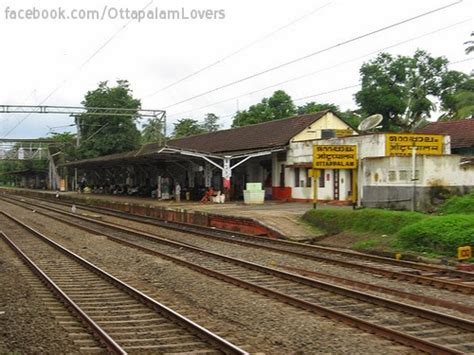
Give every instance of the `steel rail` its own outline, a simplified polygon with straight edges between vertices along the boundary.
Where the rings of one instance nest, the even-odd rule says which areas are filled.
[[[159,243],[165,244],[174,247],[184,249],[203,254],[236,264],[259,271],[299,283],[337,293],[364,301],[367,301],[399,311],[403,311],[409,313],[414,309],[417,316],[421,315],[428,319],[436,321],[440,321],[453,326],[458,326],[458,321],[465,322],[466,330],[474,331],[474,322],[455,317],[418,307],[412,306],[385,298],[371,295],[343,287],[312,279],[307,278],[296,274],[282,271],[237,258],[230,257],[216,252],[212,252],[192,245],[167,239],[129,227],[127,227],[109,222],[100,221],[64,211],[54,211],[52,212],[59,213],[103,227],[110,228],[120,232],[124,232]],[[116,241],[122,241],[122,239],[104,231],[78,224],[66,219],[39,211],[35,212],[45,216],[67,224],[72,225],[87,232],[105,236],[110,239]]]
[[[311,276],[328,280],[361,289],[374,291],[389,295],[391,295],[410,300],[424,304],[450,309],[469,314],[474,314],[474,307],[454,302],[448,301],[444,299],[425,296],[382,286],[380,286],[332,275],[314,271],[281,265],[275,265],[282,269],[297,273],[301,275],[310,277]]]
[[[326,246],[304,244],[297,242],[287,240],[264,237],[252,235],[210,227],[195,225],[174,221],[163,221],[152,217],[135,215],[105,207],[91,206],[83,203],[73,202],[75,205],[87,210],[122,217],[144,223],[147,223],[169,229],[176,230],[182,230],[176,226],[184,228],[187,232],[207,236],[207,233],[221,233],[233,237],[251,238],[260,241],[285,246],[290,246],[331,253],[349,255],[361,259],[365,259],[369,261],[376,261],[393,265],[410,267],[425,271],[433,271],[449,273],[460,278],[474,278],[474,273],[465,271],[452,269],[439,266],[405,260],[399,260],[347,250],[343,250]],[[27,198],[35,200],[40,200],[54,204],[60,204],[71,207],[71,203],[45,198],[27,196]],[[285,250],[274,248],[273,250],[285,251]]]
[[[461,353],[454,349],[445,347],[392,329],[370,323],[358,318],[336,311],[257,285],[233,277],[201,266],[191,262],[178,258],[123,240],[108,233],[81,225],[78,228],[104,236],[111,240],[175,262],[187,267],[217,278],[274,298],[304,309],[309,310],[327,317],[341,321],[364,330],[378,334],[382,336],[416,348],[423,351],[439,353]],[[245,266],[250,269],[256,270],[302,284],[375,304],[391,309],[470,331],[474,331],[474,322],[417,307],[411,306],[384,298],[370,295],[360,292],[308,278],[247,262],[239,259],[231,258],[215,253],[208,252],[202,249],[191,247],[182,243],[168,241],[149,234],[143,233],[102,222],[71,214],[74,217],[118,230],[125,231],[134,235],[176,246],[180,248],[193,249],[197,252],[212,255]],[[62,221],[72,226],[76,223],[63,219]],[[61,221],[61,218],[42,213],[47,216]],[[63,211],[61,213],[70,214]]]
[[[94,321],[61,289],[57,285],[57,284],[44,273],[4,232],[0,231],[0,235],[2,238],[10,247],[23,261],[41,281],[42,283],[46,285],[59,300],[65,305],[67,309],[72,311],[80,320],[100,341],[111,353],[118,354],[126,354],[126,351],[119,345]]]
[[[387,258],[317,246],[302,244],[294,242],[264,238],[199,226],[191,226],[177,222],[162,222],[156,219],[148,217],[136,216],[107,209],[105,213],[101,212],[104,208],[94,208],[78,204],[81,208],[95,212],[119,216],[135,221],[169,229],[183,231],[203,236],[207,238],[224,241],[235,244],[256,247],[309,259],[342,266],[344,267],[366,271],[376,274],[382,275],[388,278],[393,278],[434,287],[451,291],[459,291],[466,294],[474,294],[474,286],[428,276],[413,274],[408,272],[384,269],[376,266],[355,263],[339,259],[335,259],[320,255],[316,255],[303,252],[276,247],[267,244],[274,244],[310,250],[314,250],[340,254],[381,263],[388,263],[400,267],[405,266],[422,270],[427,271],[448,273],[463,278],[474,278],[474,274],[465,271],[453,270],[429,265],[406,261],[398,261]],[[58,212],[63,211],[51,207],[38,204],[33,205]],[[63,202],[46,200],[46,202],[56,204],[69,205]],[[229,235],[232,237],[223,237],[215,234],[222,234]],[[247,240],[237,240],[236,237],[244,238]],[[264,244],[255,243],[255,241],[263,242]],[[195,230],[202,228],[204,231]]]
[[[227,354],[236,354],[247,355],[248,353],[231,343],[178,313],[170,308],[160,303],[133,287],[127,284],[78,255],[70,251],[51,239],[4,211],[0,211],[0,213],[8,218],[26,230],[39,238],[64,254],[68,256],[107,281],[121,289],[134,298],[153,309],[167,318],[187,329],[203,340],[211,344],[221,351]]]

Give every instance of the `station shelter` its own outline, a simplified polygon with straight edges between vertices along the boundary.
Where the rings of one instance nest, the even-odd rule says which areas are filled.
[[[284,200],[312,200],[313,179],[309,177],[311,168],[311,161],[301,161],[296,158],[299,153],[297,146],[301,144],[312,147],[314,141],[324,138],[358,134],[351,126],[330,110],[296,116],[242,127],[234,128],[177,139],[172,139],[161,145],[156,143],[147,144],[134,151],[64,163],[60,165],[65,188],[74,189],[83,182],[90,186],[93,192],[102,193],[123,192],[123,186],[142,196],[166,199],[173,197],[176,185],[179,184],[183,198],[198,200],[209,187],[227,194],[230,199],[237,200],[241,199],[247,183],[260,183],[265,192],[265,199]],[[346,198],[343,194],[338,198]]]
[[[47,189],[49,181],[48,176],[48,171],[39,169],[30,168],[26,169],[17,170],[6,172],[1,174],[3,178],[5,184],[9,186],[22,188],[33,189]]]

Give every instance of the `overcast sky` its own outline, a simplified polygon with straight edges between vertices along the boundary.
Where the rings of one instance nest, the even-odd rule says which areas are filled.
[[[223,0],[178,1],[164,0],[110,1],[85,0],[79,1],[24,1],[0,0],[0,35],[2,46],[0,58],[0,104],[79,105],[87,91],[96,88],[99,81],[125,79],[131,83],[134,96],[142,100],[142,108],[167,110],[169,128],[178,118],[189,117],[200,120],[209,111],[221,116],[222,127],[228,127],[237,108],[244,109],[279,89],[287,91],[299,106],[308,101],[335,103],[344,109],[356,108],[353,97],[357,87],[301,100],[297,99],[358,84],[360,64],[376,56],[377,51],[434,31],[440,31],[385,50],[394,54],[411,55],[419,47],[436,56],[445,56],[452,62],[473,58],[464,54],[464,42],[470,39],[474,9],[473,0],[466,0],[445,10],[313,56],[309,58],[178,105],[174,104],[248,76],[430,10],[453,3],[457,0],[407,0],[391,1],[369,0],[300,0],[294,1],[272,0]],[[199,20],[145,19],[140,22],[107,18],[116,14],[115,9],[139,10],[148,4],[147,10],[179,10],[192,17],[192,10],[216,10],[216,19]],[[103,20],[16,20],[5,16],[21,9],[56,9],[61,6],[67,15],[76,10],[110,11]],[[34,114],[9,134],[7,138],[24,138],[45,136],[50,128],[73,123],[69,116]],[[26,116],[22,114],[0,114],[0,138]],[[193,77],[154,95],[153,93],[196,71],[225,57],[242,48],[246,48]],[[451,69],[469,73],[474,65],[474,59],[451,65]],[[300,76],[304,78],[259,91],[264,88]],[[59,133],[67,128],[56,128]]]

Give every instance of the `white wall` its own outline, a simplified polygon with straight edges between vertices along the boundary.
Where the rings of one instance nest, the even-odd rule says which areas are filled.
[[[291,142],[314,140],[321,138],[321,131],[324,129],[334,129],[343,130],[352,128],[337,116],[330,111],[318,120],[306,128],[294,137],[292,138]]]
[[[418,156],[416,159],[416,167],[418,177],[417,186],[423,187],[438,186],[474,186],[474,166],[466,166],[464,167],[460,165],[462,157],[457,155],[441,155],[439,156]],[[362,172],[363,182],[364,186],[411,186],[412,162],[411,157],[384,157],[382,158],[370,158],[364,159]]]
[[[362,187],[365,183],[363,170],[364,171],[365,158],[381,157],[385,157],[385,140],[386,136],[383,134],[369,134],[367,135],[357,135],[346,137],[293,142],[290,143],[287,160],[288,165],[306,163],[312,163],[313,145],[357,145],[359,161],[358,192],[360,198],[364,197]],[[351,188],[350,172],[341,170],[340,177],[340,200],[345,200],[349,198],[348,194]],[[318,199],[333,199],[334,195],[333,183],[334,175],[332,171],[326,170],[325,174],[330,174],[330,181],[326,180],[325,188],[318,188]],[[450,154],[450,136],[444,136],[443,153]]]

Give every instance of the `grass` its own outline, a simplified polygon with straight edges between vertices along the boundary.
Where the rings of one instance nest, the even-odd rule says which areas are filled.
[[[310,210],[302,217],[317,228],[323,230],[328,234],[337,234],[345,231],[368,232],[372,232],[380,234],[394,234],[406,225],[412,224],[428,217],[422,213],[414,212],[391,211],[378,209],[348,210],[322,209],[317,210]]]
[[[474,190],[470,193],[462,196],[455,196],[447,200],[440,208],[438,212],[443,215],[454,214],[474,214]]]
[[[397,240],[396,244],[402,248],[427,253],[434,253],[442,255],[455,256],[457,252],[457,248],[461,246],[474,245],[474,215],[449,215],[447,216],[433,216],[414,224],[402,228],[397,234]]]
[[[354,211],[350,210],[321,209],[308,211],[303,217],[307,222],[322,230],[328,235],[340,235],[344,233],[351,235],[356,235],[360,233],[368,234],[364,239],[351,242],[352,248],[359,250],[374,250],[415,252],[433,256],[456,256],[458,246],[474,245],[474,214],[450,214],[439,216],[432,216],[415,212],[393,211],[377,209],[366,209]],[[455,198],[448,201],[445,211],[456,211],[474,196],[473,194],[460,201]],[[349,242],[351,238],[347,237]]]
[[[372,249],[376,248],[379,244],[379,241],[374,239],[368,239],[370,240],[359,241],[353,244],[352,247],[353,248],[357,250],[363,250]]]

